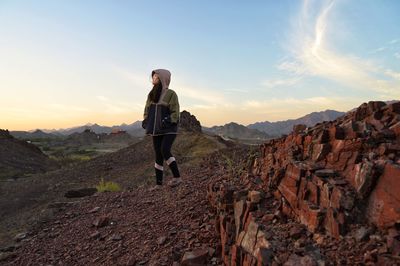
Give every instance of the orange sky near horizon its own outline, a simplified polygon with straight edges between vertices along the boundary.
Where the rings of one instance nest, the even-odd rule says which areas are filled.
[[[251,108],[252,103],[238,107],[230,106],[210,108],[204,108],[200,107],[194,108],[181,108],[181,111],[185,110],[196,116],[202,126],[209,127],[219,125],[223,125],[230,122],[234,122],[245,125],[254,123],[267,121],[272,122],[290,119],[295,119],[313,112],[323,111],[327,109],[334,109],[332,108],[327,108],[322,105],[315,109],[313,104],[303,105],[303,109],[295,106],[290,110],[287,109],[287,104],[281,104],[280,107],[273,104],[267,109],[262,106],[257,108],[257,103]],[[0,117],[0,129],[7,129],[10,131],[28,131],[38,129],[62,129],[97,123],[102,126],[108,126],[121,125],[122,123],[129,124],[142,119],[142,114],[138,112],[119,113],[117,114],[98,113],[95,111],[81,114],[77,111],[73,111],[60,113],[44,114],[41,116],[32,115],[26,118],[22,116],[4,116]],[[357,106],[362,103],[349,104],[348,105],[338,105],[337,111],[347,111]]]

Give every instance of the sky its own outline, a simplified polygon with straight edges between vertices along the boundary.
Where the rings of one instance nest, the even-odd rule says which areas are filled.
[[[170,88],[177,93],[181,111],[186,110],[197,117],[203,126],[223,125],[231,121],[245,125],[263,121],[277,121],[297,118],[312,112],[329,109],[347,111],[367,101],[400,99],[400,0],[339,0],[335,1],[311,0],[198,1],[184,1],[180,0],[158,1],[46,0],[29,1],[0,0],[0,128],[12,130],[53,129],[65,128],[92,123],[108,126],[131,123],[142,119],[147,94],[151,89],[150,74],[153,69],[164,68],[172,72]]]

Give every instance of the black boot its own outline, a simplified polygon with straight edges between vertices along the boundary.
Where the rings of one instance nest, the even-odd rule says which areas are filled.
[[[177,163],[175,162],[177,161],[174,161],[170,163],[169,166],[171,170],[173,175],[175,178],[180,177],[180,174]]]
[[[156,168],[155,167],[156,180],[156,184],[158,185],[162,185],[163,181],[163,171]]]

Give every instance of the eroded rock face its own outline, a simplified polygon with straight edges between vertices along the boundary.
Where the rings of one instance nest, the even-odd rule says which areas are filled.
[[[399,164],[390,163],[386,163],[384,167],[382,175],[380,176],[376,185],[369,198],[367,211],[366,213],[369,220],[378,226],[383,227],[387,225],[390,225],[399,220],[400,205],[399,202],[400,196],[399,192],[400,188],[400,168]]]
[[[311,232],[325,231],[335,237],[345,234],[349,224],[361,221],[371,222],[380,228],[390,227],[400,220],[400,153],[400,102],[387,105],[383,102],[371,102],[363,104],[354,111],[350,112],[334,121],[321,123],[310,129],[298,128],[290,135],[266,143],[261,146],[261,157],[256,159],[250,171],[252,175],[247,178],[261,177],[267,192],[273,193],[277,198],[282,200],[282,212],[306,225]]]
[[[180,125],[179,123],[180,128],[182,128],[188,131],[197,132],[202,132],[201,125],[200,123],[195,116],[184,110],[180,114]]]

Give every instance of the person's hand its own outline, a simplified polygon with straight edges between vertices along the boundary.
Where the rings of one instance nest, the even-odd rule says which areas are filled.
[[[146,129],[147,125],[147,118],[143,120],[142,123],[142,128],[145,129]]]
[[[162,119],[161,124],[162,122],[162,128],[168,128],[171,124],[171,120],[170,116],[166,116]]]

